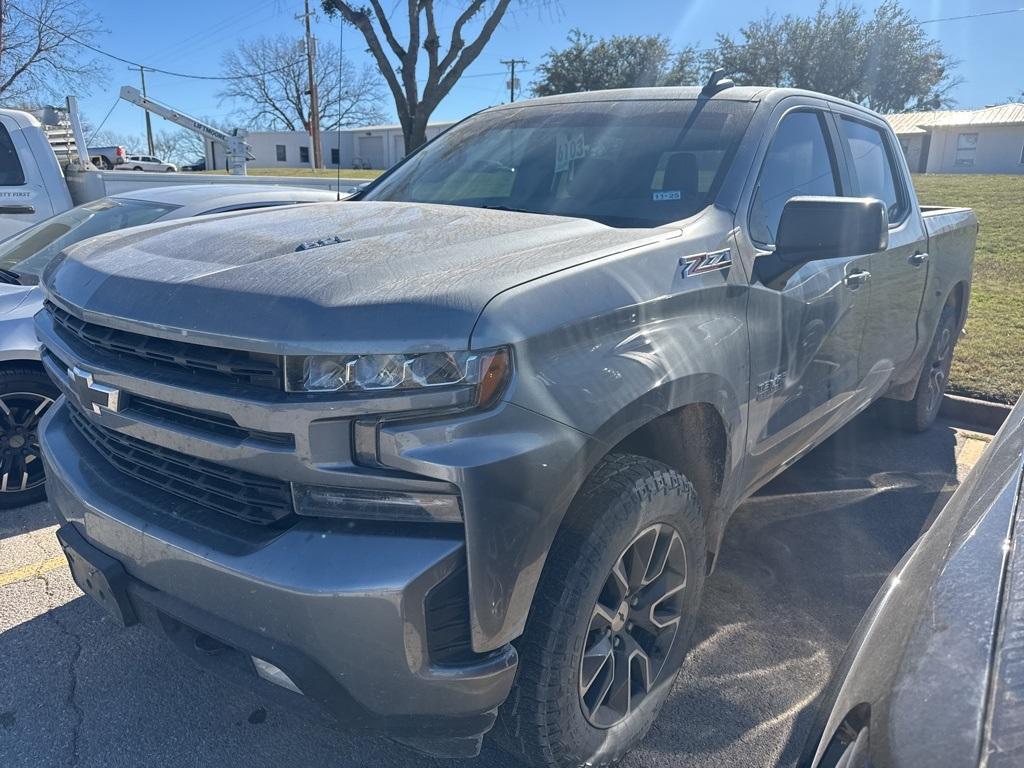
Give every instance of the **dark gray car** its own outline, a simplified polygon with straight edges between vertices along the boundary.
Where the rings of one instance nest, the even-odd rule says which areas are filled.
[[[45,275],[46,309],[35,318],[45,366],[66,397],[47,417],[41,439],[66,551],[78,584],[123,622],[146,621],[210,667],[325,704],[348,726],[377,730],[436,754],[475,754],[488,730],[515,755],[535,765],[599,764],[616,760],[651,727],[688,649],[706,573],[713,565],[728,517],[741,501],[882,396],[907,428],[926,429],[937,413],[954,344],[966,316],[977,223],[970,209],[920,209],[898,143],[885,121],[867,110],[816,93],[713,85],[703,89],[643,89],[555,97],[489,109],[450,129],[348,202],[201,222],[159,224],[68,248]]]
[[[901,560],[865,615],[829,688],[800,765],[809,768],[894,768],[898,766],[985,766],[999,768],[1024,765],[1024,519],[1021,486],[1024,469],[1024,398],[1016,406],[985,454],[918,542]]]

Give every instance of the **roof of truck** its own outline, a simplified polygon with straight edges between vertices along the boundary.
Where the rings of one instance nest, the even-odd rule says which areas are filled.
[[[495,106],[491,110],[498,110],[545,104],[564,104],[606,101],[655,100],[693,100],[701,98],[717,101],[741,101],[748,102],[772,100],[777,101],[790,96],[801,96],[815,98],[870,112],[869,108],[826,94],[802,89],[759,86],[727,86],[709,97],[703,95],[701,86],[674,86],[615,89],[580,92],[541,97]]]

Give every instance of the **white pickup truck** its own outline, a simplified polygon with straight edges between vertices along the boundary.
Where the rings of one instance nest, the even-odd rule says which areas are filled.
[[[18,110],[0,109],[0,241],[43,220],[80,204],[101,198],[138,189],[199,183],[264,184],[268,183],[339,191],[344,194],[352,191],[364,180],[339,178],[235,176],[172,173],[142,174],[131,171],[97,170],[86,155],[79,156],[69,129],[59,133],[49,132],[33,114]]]

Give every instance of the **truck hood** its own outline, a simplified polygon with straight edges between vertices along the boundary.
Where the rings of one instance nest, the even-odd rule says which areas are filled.
[[[519,284],[577,264],[678,235],[679,229],[614,229],[590,220],[453,206],[378,202],[337,202],[147,225],[82,241],[61,254],[45,276],[46,291],[61,304],[78,309],[86,319],[166,337],[276,353],[396,352],[465,347],[478,316],[491,297]]]

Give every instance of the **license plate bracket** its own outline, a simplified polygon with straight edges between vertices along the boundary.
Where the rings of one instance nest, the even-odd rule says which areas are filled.
[[[107,611],[120,625],[128,627],[137,622],[137,617],[129,599],[127,589],[128,575],[121,563],[90,544],[70,524],[61,527],[56,534],[68,562],[73,579],[80,589]]]

